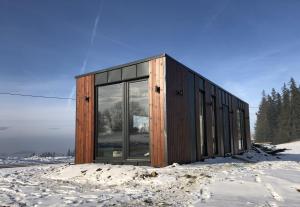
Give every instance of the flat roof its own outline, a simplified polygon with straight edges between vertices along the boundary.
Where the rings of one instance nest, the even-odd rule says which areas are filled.
[[[144,62],[154,59],[161,58],[159,57],[164,57],[169,56],[165,53],[163,53],[158,55],[157,55],[141,59],[127,63],[106,68],[94,71],[87,73],[82,74],[74,77],[77,78],[75,79],[88,75],[95,74],[103,72],[105,72],[116,69],[129,66],[132,65]]]
[[[163,53],[158,55],[152,56],[134,61],[123,64],[118,65],[102,69],[86,73],[76,76],[75,77],[76,79],[84,76],[101,73],[120,68],[126,67],[131,65],[138,64],[144,62],[162,57],[166,57],[171,59],[181,65],[189,71],[193,73],[213,85],[217,87],[234,97],[247,104],[249,104],[240,98],[228,91],[223,88],[215,83],[211,81],[197,72],[191,69],[182,63],[176,60],[176,59],[165,53]]]

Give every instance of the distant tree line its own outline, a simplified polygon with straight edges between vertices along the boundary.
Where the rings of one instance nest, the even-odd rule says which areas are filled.
[[[282,143],[289,142],[300,139],[300,88],[292,77],[288,83],[283,85],[281,93],[277,92],[273,87],[271,94],[266,94],[264,90],[262,93],[262,98],[257,115],[257,119],[255,127],[255,142],[270,142],[274,144],[278,144]]]

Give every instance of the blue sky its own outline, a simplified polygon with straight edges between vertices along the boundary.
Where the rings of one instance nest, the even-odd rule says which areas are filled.
[[[137,1],[74,0],[70,1],[56,0],[47,1],[31,0],[22,1],[0,0],[0,92],[15,92],[51,96],[72,97],[74,93],[75,75],[127,62],[165,52],[248,102],[253,107],[258,106],[262,90],[270,91],[272,87],[278,89],[293,76],[298,82],[300,79],[300,1],[295,0],[279,1],[274,0],[250,1],[231,0],[183,1]],[[75,101],[38,99],[0,95],[0,152],[35,149],[65,151],[74,145]],[[256,108],[251,108],[251,125],[254,125]],[[37,146],[32,143],[38,142]]]

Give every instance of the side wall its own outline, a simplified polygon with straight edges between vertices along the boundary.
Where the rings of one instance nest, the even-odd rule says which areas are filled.
[[[81,77],[76,80],[76,122],[75,157],[75,164],[88,163],[93,162],[94,158],[94,99],[95,101],[94,94],[94,75],[89,75],[87,76]]]
[[[167,120],[167,143],[168,165],[175,162],[182,163],[187,163],[196,161],[204,158],[216,156],[224,156],[223,111],[223,106],[228,107],[228,117],[230,136],[230,149],[232,154],[236,154],[240,152],[238,148],[237,121],[237,108],[241,109],[245,111],[245,120],[244,118],[245,128],[246,146],[248,150],[251,145],[250,137],[249,108],[248,104],[235,97],[201,76],[197,74],[178,62],[168,57],[166,59],[166,98]],[[207,154],[203,155],[197,152],[197,144],[199,149],[200,132],[199,129],[200,124],[199,120],[200,112],[199,106],[200,102],[200,91],[204,92],[205,99],[204,104],[205,124],[204,135],[206,139],[206,146]],[[217,154],[213,153],[212,122],[212,111],[210,110],[213,102],[213,95],[215,98],[216,129],[217,145]]]
[[[196,161],[196,141],[195,118],[195,103],[194,86],[195,88],[194,74],[185,69],[182,65],[177,64],[177,62],[171,59],[167,58],[166,61],[166,85],[167,83],[166,94],[167,124],[167,144],[168,164],[172,164],[174,162],[183,163],[187,163]]]
[[[165,56],[160,58],[154,59],[149,61],[149,98],[150,120],[150,136],[151,166],[156,167],[162,167],[167,165],[166,144],[166,123],[166,119],[165,115],[166,111],[165,102],[165,96],[166,92],[165,83]]]

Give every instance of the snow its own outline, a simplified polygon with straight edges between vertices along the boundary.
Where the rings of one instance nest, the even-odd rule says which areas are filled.
[[[9,156],[0,158],[0,168],[13,167],[17,167],[33,165],[47,164],[62,163],[73,163],[74,161],[74,157],[69,156],[65,156],[45,157],[41,157],[36,155],[34,156],[29,157]]]
[[[271,156],[264,153],[258,153],[252,150],[239,156],[223,158],[208,159],[204,162],[182,165],[176,164],[163,168],[155,168],[144,166],[97,164],[84,164],[80,165],[66,164],[53,164],[14,168],[0,168],[0,206],[110,206],[114,205],[121,206],[225,206],[299,206],[300,200],[300,167],[299,159],[300,153],[300,141],[283,145],[286,148],[292,149],[279,156]]]

